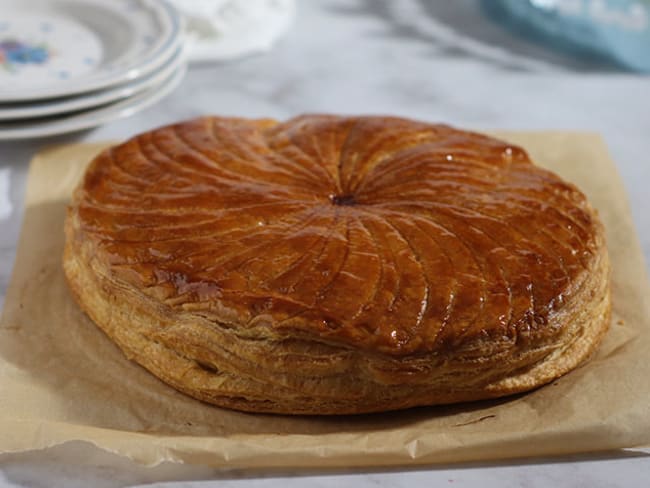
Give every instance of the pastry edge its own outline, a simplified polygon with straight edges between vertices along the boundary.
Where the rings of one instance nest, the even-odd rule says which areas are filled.
[[[168,332],[174,317],[153,304],[151,298],[123,283],[118,284],[92,270],[99,265],[92,255],[72,249],[71,218],[66,225],[67,238],[64,258],[64,271],[75,299],[84,311],[107,336],[111,338],[128,357],[174,388],[202,401],[223,407],[252,412],[287,414],[315,414],[319,415],[356,414],[393,410],[426,405],[437,405],[496,398],[531,390],[554,380],[575,368],[593,354],[609,327],[611,308],[609,285],[609,259],[603,242],[593,260],[594,268],[585,270],[588,274],[584,284],[572,298],[573,308],[581,307],[576,317],[571,317],[570,324],[555,324],[570,338],[562,343],[542,344],[517,365],[508,365],[501,374],[487,374],[490,378],[482,383],[471,382],[476,373],[473,367],[459,367],[457,372],[447,370],[446,375],[455,379],[452,383],[430,384],[419,379],[414,383],[383,384],[378,378],[366,377],[357,369],[353,374],[359,376],[346,384],[346,388],[358,386],[365,387],[371,394],[356,395],[345,390],[310,394],[307,387],[302,391],[295,385],[286,384],[287,379],[282,377],[257,378],[248,371],[242,374],[237,371],[223,372],[213,365],[209,354],[205,363],[196,349],[184,350],[183,337],[174,337],[174,333],[163,333],[159,325],[168,322],[164,329]],[[192,325],[182,336],[195,332],[200,343],[201,328],[191,331]],[[365,354],[342,346],[346,354]],[[372,363],[373,357],[360,358]],[[198,323],[205,318],[195,317]]]

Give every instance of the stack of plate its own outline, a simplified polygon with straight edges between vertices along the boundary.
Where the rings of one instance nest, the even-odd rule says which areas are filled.
[[[93,127],[117,118],[127,116],[152,104],[168,94],[181,80],[186,70],[182,47],[182,23],[179,13],[163,0],[0,0],[0,140],[36,137],[65,133]]]

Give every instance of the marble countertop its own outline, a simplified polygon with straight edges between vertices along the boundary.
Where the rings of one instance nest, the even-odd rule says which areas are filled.
[[[618,72],[608,66],[578,62],[517,39],[483,17],[477,7],[478,0],[435,2],[427,0],[323,0],[300,3],[297,23],[271,53],[230,63],[193,66],[181,86],[160,104],[132,117],[91,131],[43,140],[0,144],[0,210],[0,257],[0,303],[4,297],[12,268],[23,212],[22,204],[28,161],[39,148],[57,143],[121,139],[150,128],[206,113],[283,118],[305,112],[368,113],[394,114],[478,129],[563,129],[599,132],[605,138],[625,182],[646,262],[650,262],[650,220],[644,210],[650,207],[650,160],[650,78]],[[220,486],[301,486],[307,483],[317,486],[429,486],[433,484],[452,486],[591,486],[646,486],[650,470],[650,449],[576,457],[373,472],[366,471],[309,473],[307,478],[286,473],[254,473],[172,465],[146,468],[81,443],[73,443],[44,451],[0,456],[0,487],[27,486],[115,487],[157,483],[166,486],[205,486],[218,479]]]

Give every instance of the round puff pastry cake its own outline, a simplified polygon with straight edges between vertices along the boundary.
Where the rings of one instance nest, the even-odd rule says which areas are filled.
[[[67,215],[64,267],[71,288],[82,309],[128,356],[173,387],[203,401],[245,411],[299,414],[350,414],[491,398],[529,390],[567,373],[593,352],[609,325],[609,267],[602,225],[583,194],[574,186],[532,163],[523,149],[479,134],[398,118],[307,115],[285,121],[206,117],[150,131],[103,152],[92,161],[74,196]]]

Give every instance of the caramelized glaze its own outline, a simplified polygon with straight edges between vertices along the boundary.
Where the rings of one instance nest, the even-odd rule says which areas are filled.
[[[76,196],[79,228],[75,239],[93,241],[98,259],[119,279],[159,298],[171,309],[209,313],[217,307],[237,327],[271,327],[279,333],[320,337],[324,341],[395,356],[448,351],[480,336],[526,342],[556,332],[546,326],[580,284],[580,277],[596,248],[594,222],[584,197],[574,186],[532,163],[523,149],[477,134],[398,118],[320,116],[315,114],[286,121],[202,118],[145,133],[102,153],[93,161]]]

